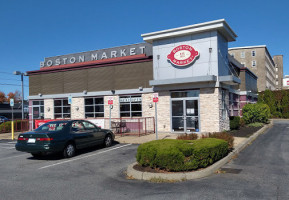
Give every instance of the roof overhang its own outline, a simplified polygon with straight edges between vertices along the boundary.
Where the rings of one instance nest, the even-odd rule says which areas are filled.
[[[227,75],[229,76],[219,76],[219,82],[224,83],[230,85],[236,85],[241,84],[241,80],[235,76],[231,75]]]
[[[211,31],[217,31],[221,33],[229,42],[231,41],[235,41],[237,36],[236,33],[235,33],[224,19],[219,19],[221,20],[218,20],[202,23],[186,26],[160,31],[142,34],[143,40],[149,43],[153,43],[154,39],[155,40],[165,39],[178,36],[182,36],[194,34]]]

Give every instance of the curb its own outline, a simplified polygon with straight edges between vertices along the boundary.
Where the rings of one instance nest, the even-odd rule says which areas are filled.
[[[189,172],[164,173],[158,173],[144,172],[138,171],[133,168],[133,166],[137,164],[137,162],[130,164],[127,169],[127,176],[136,179],[141,180],[145,180],[160,179],[170,181],[180,181],[198,179],[206,177],[213,174],[220,168],[231,160],[233,156],[237,155],[239,153],[249,144],[254,141],[257,137],[263,133],[269,128],[273,126],[273,120],[270,120],[270,124],[266,125],[252,135],[240,144],[231,152],[225,157],[212,165],[206,168],[199,171]]]

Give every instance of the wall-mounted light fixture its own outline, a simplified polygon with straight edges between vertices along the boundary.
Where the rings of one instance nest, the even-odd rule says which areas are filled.
[[[85,94],[87,94],[87,90],[83,90],[83,94],[87,95]]]
[[[48,113],[50,111],[50,107],[48,107],[47,109]]]
[[[149,108],[152,108],[153,106],[153,104],[151,102],[149,105]]]
[[[111,93],[114,94],[115,94],[115,90],[111,90]]]
[[[141,85],[139,88],[139,91],[143,91],[143,87]]]
[[[78,111],[79,109],[78,105],[77,107],[76,105],[75,110]]]
[[[209,50],[210,54],[212,52],[212,48],[210,46]]]
[[[38,94],[41,98],[42,94],[41,93]]]

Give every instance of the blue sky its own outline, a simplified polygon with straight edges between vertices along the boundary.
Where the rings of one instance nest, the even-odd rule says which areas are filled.
[[[289,16],[288,11],[289,1],[285,0],[270,1],[266,0],[246,0],[238,1],[206,0],[202,1],[190,0],[148,0],[144,1],[130,0],[115,1],[79,0],[51,0],[47,1],[35,0],[0,0],[0,90],[6,93],[17,90],[21,91],[20,76],[11,75],[14,70],[24,71],[39,70],[39,64],[46,57],[106,48],[142,42],[140,34],[219,19],[225,19],[238,36],[236,42],[229,43],[229,47],[260,45],[267,45],[268,49],[272,56],[282,54],[284,59],[284,74],[289,74],[289,59],[288,55],[289,49]],[[28,97],[28,78],[25,77],[25,97]]]

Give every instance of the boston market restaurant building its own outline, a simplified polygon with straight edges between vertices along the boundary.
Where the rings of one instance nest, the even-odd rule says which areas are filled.
[[[236,35],[224,19],[209,22],[166,30],[146,34],[142,34],[144,43],[130,45],[46,58],[41,64],[40,70],[29,71],[29,97],[30,119],[60,119],[64,118],[73,119],[88,119],[105,128],[109,128],[109,124],[103,121],[111,114],[111,118],[136,119],[140,118],[155,117],[155,105],[153,101],[153,94],[158,93],[157,111],[158,131],[163,132],[181,133],[188,132],[215,132],[229,129],[229,115],[240,115],[239,101],[241,80],[239,79],[241,66],[228,55],[228,42],[235,41]],[[108,105],[109,100],[113,102],[112,106]]]

